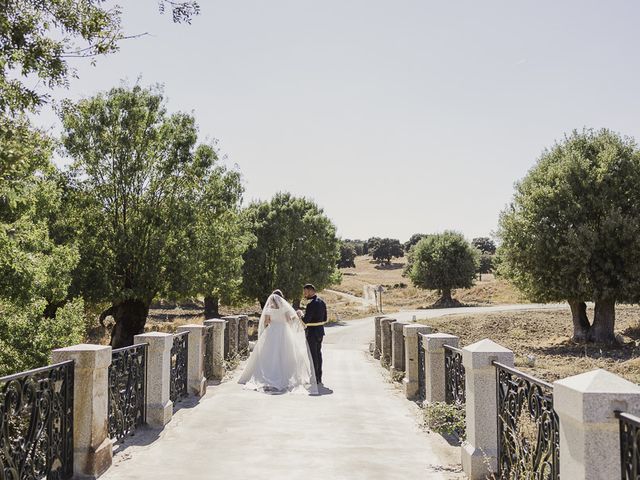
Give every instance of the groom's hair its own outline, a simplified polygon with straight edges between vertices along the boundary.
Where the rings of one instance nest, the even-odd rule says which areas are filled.
[[[316,289],[314,285],[309,283],[307,284],[305,284],[303,288],[311,290],[316,291]]]

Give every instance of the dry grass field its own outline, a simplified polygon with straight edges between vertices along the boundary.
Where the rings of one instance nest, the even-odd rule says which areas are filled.
[[[355,258],[356,268],[341,269],[342,281],[340,285],[334,285],[332,289],[362,297],[365,285],[382,285],[384,289],[383,296],[383,305],[386,310],[394,310],[427,308],[439,298],[437,292],[432,290],[421,290],[411,285],[411,281],[406,277],[401,276],[406,264],[406,258],[394,259],[391,265],[378,265],[368,255]],[[452,295],[463,304],[475,306],[503,304],[527,303],[516,289],[505,280],[495,278],[490,274],[483,276],[481,281],[477,280],[472,288],[455,290]]]
[[[454,334],[460,337],[460,344],[464,346],[486,338],[490,339],[514,351],[517,367],[547,381],[551,381],[598,368],[606,369],[636,383],[640,383],[640,306],[617,306],[616,332],[619,332],[624,343],[618,347],[609,347],[593,344],[582,345],[571,342],[572,324],[569,310],[537,311],[528,311],[466,315],[452,315],[418,322],[433,326],[438,332]]]

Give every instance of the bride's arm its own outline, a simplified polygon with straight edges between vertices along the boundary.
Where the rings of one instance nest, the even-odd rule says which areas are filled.
[[[269,326],[269,325],[271,321],[271,319],[269,315],[265,315],[265,319],[264,324],[265,327]]]

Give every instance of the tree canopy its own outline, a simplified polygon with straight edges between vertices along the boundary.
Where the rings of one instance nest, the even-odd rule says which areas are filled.
[[[542,154],[536,165],[516,187],[512,204],[501,214],[499,235],[501,239],[501,271],[533,301],[568,301],[572,309],[575,339],[614,343],[615,302],[638,302],[640,286],[640,155],[634,141],[607,130],[574,132]],[[585,304],[588,300],[596,303],[593,324],[588,321]]]
[[[472,245],[476,248],[483,254],[487,254],[492,255],[496,253],[496,247],[495,243],[491,238],[487,237],[477,237],[472,239]]]
[[[376,241],[370,249],[370,253],[376,262],[390,264],[393,257],[394,258],[400,258],[404,256],[404,250],[398,239],[384,238]]]
[[[33,128],[26,118],[11,119],[0,116],[0,375],[11,373],[17,368],[26,369],[42,365],[47,360],[50,349],[81,341],[84,324],[82,301],[73,299],[66,303],[72,272],[80,260],[75,243],[58,244],[52,236],[49,219],[61,211],[61,191],[54,177],[55,169],[51,161],[53,142],[43,133]]]
[[[411,269],[408,274],[414,285],[420,288],[438,290],[442,296],[435,305],[448,306],[456,304],[453,300],[451,294],[454,288],[470,288],[473,284],[478,261],[478,253],[460,233],[449,231],[440,234],[428,235],[417,243],[411,250]]]
[[[156,295],[171,297],[195,293],[194,281],[201,281],[211,295],[216,288],[227,289],[220,280],[226,273],[212,265],[207,255],[222,254],[225,261],[224,251],[215,249],[235,234],[235,220],[211,237],[211,225],[220,226],[226,218],[237,218],[241,193],[239,178],[216,165],[217,155],[211,146],[197,144],[197,129],[194,117],[181,113],[167,114],[162,92],[157,88],[148,89],[137,86],[132,88],[120,87],[76,103],[65,102],[62,114],[64,129],[63,142],[66,152],[73,160],[68,181],[68,214],[60,221],[67,224],[69,234],[79,237],[81,260],[74,274],[74,289],[93,304],[105,303],[107,307],[101,317],[112,315],[116,322],[112,335],[112,346],[131,345],[134,335],[143,331],[150,303]],[[240,273],[236,262],[228,266],[232,276]],[[235,246],[227,245],[235,257]]]
[[[345,241],[340,241],[340,257],[338,261],[338,268],[355,268],[355,259],[357,255],[356,248],[352,243]]]
[[[36,90],[38,83],[28,80],[35,75],[47,87],[67,86],[75,73],[69,64],[69,58],[80,57],[92,58],[117,51],[121,41],[127,37],[121,26],[121,9],[117,6],[107,6],[103,0],[0,0],[0,113],[19,112],[39,106],[48,99],[48,93]],[[189,22],[191,18],[199,13],[199,4],[193,1],[180,1],[158,0],[161,13],[170,8],[174,22]]]
[[[309,199],[296,197],[288,193],[278,193],[271,200],[253,203],[247,209],[248,221],[255,240],[244,255],[243,286],[246,295],[263,303],[276,288],[281,289],[287,298],[298,304],[301,298],[303,284],[312,283],[320,290],[339,280],[339,273],[336,268],[340,253],[335,226],[319,207]]]

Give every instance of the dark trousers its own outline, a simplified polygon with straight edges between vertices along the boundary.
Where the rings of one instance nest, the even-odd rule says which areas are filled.
[[[307,333],[307,340],[313,362],[314,364],[316,380],[318,383],[322,383],[322,352],[321,352],[323,336],[314,334]]]

